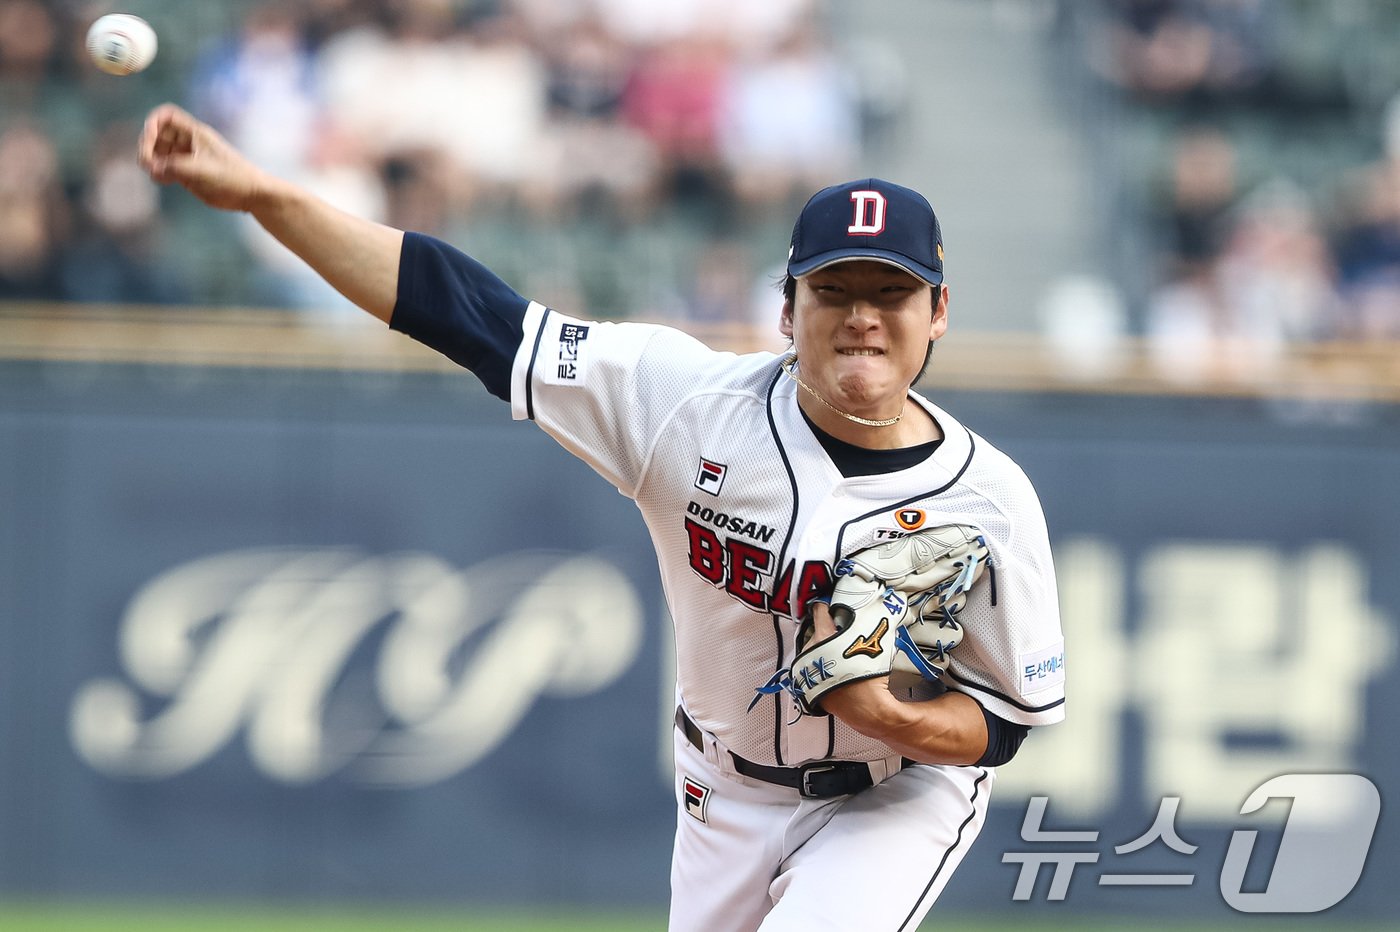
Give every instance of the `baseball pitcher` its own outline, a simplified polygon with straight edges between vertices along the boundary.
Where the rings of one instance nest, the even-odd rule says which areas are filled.
[[[1027,477],[1007,456],[912,389],[949,321],[941,228],[927,200],[908,188],[870,177],[815,193],[796,219],[778,323],[792,345],[785,355],[719,353],[666,326],[582,320],[525,299],[490,271],[444,242],[351,217],[247,162],[211,128],[172,105],[153,110],[141,134],[139,160],[156,181],[180,183],[212,207],[246,211],[354,303],[468,368],[522,420],[532,420],[636,503],[652,537],[677,639],[675,782],[677,820],[672,872],[672,930],[913,930],[931,907],[982,828],[997,767],[1011,759],[1030,729],[1063,718],[1064,654],[1048,535],[1039,501]]]

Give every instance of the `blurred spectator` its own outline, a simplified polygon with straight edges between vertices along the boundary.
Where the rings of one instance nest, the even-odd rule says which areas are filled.
[[[659,167],[657,151],[645,135],[621,121],[622,102],[634,58],[633,53],[591,16],[552,33],[544,46],[548,70],[549,119],[538,182],[531,190],[531,202],[542,213],[557,213],[572,207],[604,208],[638,220],[653,206]]]
[[[714,15],[714,7],[718,0],[670,0],[664,3],[653,0],[592,0],[597,13],[608,30],[624,42],[640,49],[657,47],[688,38],[720,38],[724,30],[722,18]]]
[[[377,24],[382,19],[384,0],[300,0],[297,4],[304,26],[304,34],[309,45],[314,50],[319,50],[323,44],[338,35]]]
[[[1159,225],[1164,245],[1161,273],[1166,278],[1190,277],[1219,253],[1228,231],[1229,214],[1240,194],[1237,150],[1225,133],[1213,128],[1193,127],[1182,132],[1172,143],[1170,164],[1164,188],[1157,196],[1153,219]]]
[[[602,120],[615,118],[620,113],[623,96],[635,57],[631,50],[597,20],[591,16],[549,33],[547,42],[541,42],[547,59],[548,77],[548,100],[553,115]]]
[[[57,276],[59,260],[67,237],[69,213],[62,190],[57,154],[51,139],[36,127],[22,122],[0,131],[0,298],[52,299],[61,296]]]
[[[697,37],[715,41],[741,52],[762,54],[795,28],[801,20],[811,16],[811,0],[667,0],[592,0],[593,6],[607,28],[625,42],[639,48],[648,48],[688,37]]]
[[[0,0],[0,84],[7,107],[31,102],[54,63],[59,37],[58,27],[51,12],[39,0]]]
[[[297,14],[289,4],[269,3],[254,8],[247,16],[238,35],[215,46],[196,63],[192,83],[193,106],[250,158],[274,173],[301,176],[315,143],[320,111],[313,60]]]
[[[538,177],[538,157],[546,107],[546,72],[538,54],[525,43],[519,20],[504,16],[485,18],[459,29],[449,0],[399,0],[391,5],[388,30],[366,26],[330,40],[322,49],[321,63],[329,120],[376,158],[386,159],[402,152],[436,151],[445,154],[458,177],[453,184],[463,196],[477,189],[506,196]]]
[[[1256,190],[1241,203],[1228,238],[1215,265],[1221,293],[1237,323],[1237,328],[1255,341],[1281,346],[1323,337],[1333,329],[1337,305],[1332,260],[1311,204],[1302,191],[1287,181],[1277,180]]]
[[[1341,217],[1334,237],[1346,315],[1339,328],[1341,335],[1355,339],[1400,338],[1400,93],[1391,102],[1382,117],[1383,157],[1347,179],[1340,202]]]
[[[447,229],[451,198],[453,168],[445,154],[436,150],[403,150],[386,159],[382,166],[383,208],[374,215],[383,215],[384,222],[397,228],[441,236]]]
[[[1178,278],[1156,292],[1149,303],[1148,336],[1162,369],[1180,378],[1214,377],[1245,380],[1267,371],[1287,345],[1324,335],[1336,313],[1331,260],[1309,204],[1299,191],[1279,181],[1249,196],[1234,213],[1222,251],[1209,261],[1186,266]]]
[[[184,283],[176,280],[172,265],[158,263],[158,190],[131,157],[131,141],[138,133],[138,126],[121,120],[104,127],[99,134],[81,196],[71,245],[64,253],[60,264],[61,292],[64,299],[85,302],[124,302],[166,304],[189,302],[191,296]]]
[[[798,33],[826,36],[822,44],[830,46],[830,35],[812,0],[766,0],[758,4],[751,0],[709,0],[708,27],[720,30],[740,57],[750,59],[763,57]]]
[[[570,30],[582,22],[589,20],[600,21],[596,0],[504,0],[505,6],[522,20],[542,44],[547,44],[549,38]],[[612,31],[605,28],[611,36]]]
[[[719,159],[719,125],[729,64],[729,50],[721,41],[700,35],[686,35],[657,45],[641,57],[624,95],[623,109],[627,122],[645,135],[660,154],[669,195],[695,203],[710,202],[712,207],[728,190]]]
[[[778,202],[798,192],[815,190],[852,171],[860,150],[860,125],[853,77],[844,70],[809,23],[792,30],[771,52],[738,65],[726,89],[722,119],[723,154],[739,197],[748,202]]]
[[[1106,80],[1150,103],[1216,103],[1245,97],[1267,88],[1275,57],[1272,22],[1278,7],[1263,0],[1103,0],[1100,28],[1091,64]]]

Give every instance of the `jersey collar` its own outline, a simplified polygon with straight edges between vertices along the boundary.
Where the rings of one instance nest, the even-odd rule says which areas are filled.
[[[909,470],[872,476],[844,479],[814,437],[803,418],[798,404],[796,384],[790,379],[784,378],[780,370],[769,397],[777,439],[788,452],[806,449],[809,444],[815,446],[824,465],[833,479],[855,483],[865,481],[881,482],[913,472],[919,475],[918,484],[927,485],[932,478],[939,487],[952,481],[965,470],[973,449],[972,435],[959,421],[915,391],[909,392],[909,397],[923,408],[937,423],[944,436],[943,441],[933,455]]]

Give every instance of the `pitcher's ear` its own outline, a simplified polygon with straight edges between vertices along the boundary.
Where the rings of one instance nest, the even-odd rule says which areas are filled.
[[[934,298],[930,332],[930,340],[936,340],[944,335],[948,326],[948,311],[951,299],[948,286],[945,282],[933,289]]]

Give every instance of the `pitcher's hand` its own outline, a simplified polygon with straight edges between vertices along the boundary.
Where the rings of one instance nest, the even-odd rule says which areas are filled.
[[[173,104],[161,104],[148,115],[139,140],[138,159],[141,166],[158,183],[179,183],[206,204],[219,209],[246,211],[252,209],[260,192],[268,186],[270,178],[245,158],[214,129]]]

